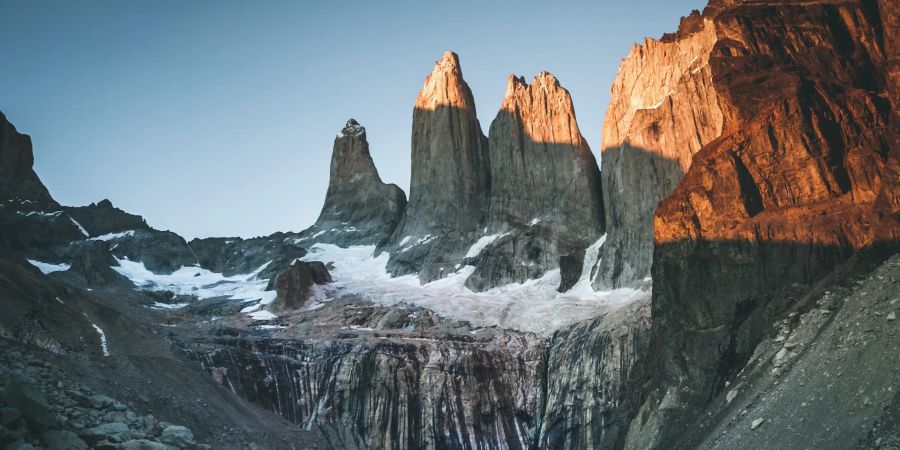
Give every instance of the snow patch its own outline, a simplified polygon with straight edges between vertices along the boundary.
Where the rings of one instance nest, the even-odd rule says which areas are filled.
[[[88,237],[90,235],[89,234],[85,228],[70,215],[67,214],[67,216],[72,223],[72,224],[76,226],[80,232],[84,237]]]
[[[34,260],[28,259],[27,261],[32,265],[39,269],[42,273],[46,274],[63,271],[69,270],[71,266],[70,264],[60,263],[62,264],[56,264],[46,263]]]
[[[483,236],[476,241],[470,248],[465,257],[468,258],[472,258],[476,257],[487,247],[495,241],[500,238],[509,234],[510,233],[499,233],[497,234]]]
[[[116,271],[132,281],[138,289],[152,291],[170,291],[178,295],[187,295],[202,299],[217,297],[224,297],[252,302],[250,306],[244,308],[242,312],[255,311],[265,305],[271,304],[276,298],[276,291],[266,291],[268,280],[257,277],[271,262],[267,262],[251,273],[227,277],[220,273],[210,271],[197,266],[183,267],[170,274],[156,274],[147,269],[143,263],[117,258],[119,266],[111,267]],[[187,303],[172,304],[156,303],[150,308],[159,309],[174,309],[184,307]]]
[[[87,240],[104,241],[108,241],[133,236],[135,232],[134,230],[130,230],[116,233],[111,233],[95,237],[89,239]]]
[[[184,307],[188,305],[188,303],[178,303],[172,304],[159,302],[155,302],[151,307],[153,309],[179,309]]]
[[[101,349],[104,357],[110,356],[110,353],[108,349],[107,339],[105,334],[103,330],[97,325],[92,323],[91,324],[100,336],[101,344]]]
[[[278,316],[274,314],[269,311],[264,310],[260,310],[249,314],[250,317],[254,320],[270,320],[278,318]]]
[[[590,274],[605,240],[605,235],[587,249],[581,276],[574,288],[564,293],[557,292],[561,277],[558,269],[548,272],[541,278],[495,288],[478,294],[467,288],[464,283],[475,270],[475,266],[467,265],[447,277],[422,285],[416,275],[391,278],[386,269],[388,253],[374,256],[374,246],[359,246],[344,248],[329,244],[315,244],[301,260],[332,263],[335,268],[331,272],[334,282],[324,287],[325,295],[313,306],[347,295],[359,296],[374,303],[389,306],[405,302],[429,309],[445,317],[469,321],[476,326],[497,326],[551,335],[554,331],[576,322],[596,317],[606,311],[635,301],[650,298],[650,292],[632,289],[622,289],[594,292],[590,284]]]

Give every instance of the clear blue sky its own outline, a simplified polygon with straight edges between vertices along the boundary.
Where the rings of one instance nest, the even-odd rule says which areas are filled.
[[[448,48],[459,53],[465,78],[473,89],[483,130],[486,134],[504,93],[508,73],[532,77],[543,69],[554,73],[573,96],[580,127],[596,154],[611,83],[620,61],[634,43],[676,29],[680,17],[704,6],[704,0],[536,1],[294,1],[238,2],[202,0],[86,1],[0,0],[0,108],[20,131],[33,136],[37,173],[62,204],[79,205],[106,198],[125,210],[143,215],[152,226],[192,236],[252,236],[305,228],[316,219],[327,187],[332,142],[347,118],[355,117],[367,128],[372,154],[384,180],[408,188],[412,104],[435,60]]]

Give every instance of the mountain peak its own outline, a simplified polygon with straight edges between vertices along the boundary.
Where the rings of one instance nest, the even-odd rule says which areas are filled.
[[[360,123],[351,117],[346,123],[344,128],[343,128],[337,138],[344,137],[357,137],[361,136],[365,137],[366,130]]]
[[[437,72],[458,71],[460,70],[459,59],[457,54],[454,51],[446,50],[440,60],[436,61],[434,71]]]
[[[415,108],[422,110],[434,110],[442,106],[446,106],[465,109],[470,109],[474,112],[475,105],[471,90],[464,80],[457,53],[446,51],[440,60],[436,61],[433,72],[427,76],[423,87],[416,100]]]

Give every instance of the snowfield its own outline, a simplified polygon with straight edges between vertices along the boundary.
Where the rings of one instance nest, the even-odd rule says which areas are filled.
[[[328,244],[314,244],[302,260],[332,263],[334,268],[330,271],[335,282],[325,287],[326,294],[313,301],[324,302],[346,295],[356,295],[378,304],[387,305],[406,303],[429,309],[445,317],[469,321],[477,326],[497,326],[549,335],[559,329],[579,321],[592,318],[610,309],[650,297],[650,291],[627,289],[596,292],[591,288],[590,273],[606,236],[587,249],[581,277],[575,286],[566,293],[556,292],[560,282],[560,273],[558,269],[549,272],[539,279],[499,287],[480,293],[473,292],[463,284],[476,268],[472,266],[464,266],[448,277],[422,285],[415,275],[391,278],[385,269],[389,257],[386,253],[374,258],[374,246],[362,246],[343,248]],[[476,243],[471,253],[480,252]]]
[[[147,269],[143,263],[122,259],[117,259],[119,266],[111,267],[117,272],[129,279],[140,289],[154,291],[171,291],[177,295],[193,295],[200,299],[219,297],[226,297],[235,299],[256,301],[264,305],[272,303],[276,295],[274,291],[264,291],[269,281],[265,279],[258,279],[257,275],[271,263],[264,264],[251,273],[227,277],[222,274],[198,267],[183,267],[170,274],[156,274]],[[183,306],[169,305],[169,309]]]

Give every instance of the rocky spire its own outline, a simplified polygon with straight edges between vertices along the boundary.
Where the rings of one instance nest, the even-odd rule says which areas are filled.
[[[489,139],[492,186],[490,201],[490,222],[492,226],[503,226],[509,223],[528,223],[536,219],[546,224],[550,222],[583,235],[585,239],[595,239],[603,231],[602,204],[599,173],[596,161],[578,127],[571,95],[550,72],[541,72],[528,86],[523,78],[510,75],[506,94],[500,106],[500,110],[491,125]]]
[[[416,100],[413,115],[410,197],[406,215],[393,236],[390,270],[395,274],[418,272],[423,280],[438,278],[451,270],[453,261],[460,260],[469,244],[469,239],[477,234],[483,226],[490,184],[487,143],[477,118],[473,96],[464,80],[457,55],[449,50],[435,64]]]
[[[599,171],[596,161],[578,127],[570,94],[551,73],[542,72],[528,85],[522,77],[510,75],[505,96],[496,117],[491,125],[489,138],[491,183],[487,229],[489,234],[504,234],[480,253],[476,272],[468,279],[468,286],[477,290],[538,277],[547,271],[560,267],[560,257],[578,254],[575,266],[579,275],[585,249],[603,234],[603,208]],[[503,261],[517,261],[515,265]]]
[[[22,201],[29,201],[44,205],[57,205],[34,171],[33,166],[34,162],[31,139],[28,135],[19,133],[0,111],[0,203],[11,200]]]
[[[344,245],[378,244],[390,236],[403,214],[406,204],[405,194],[398,186],[382,182],[370,154],[365,128],[353,119],[349,119],[345,126],[335,138],[332,156],[329,185],[324,205],[316,223],[303,233],[308,237],[315,236],[316,240]]]

